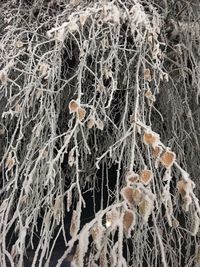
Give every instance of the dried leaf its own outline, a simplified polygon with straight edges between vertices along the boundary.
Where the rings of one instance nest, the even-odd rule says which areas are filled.
[[[24,43],[20,40],[19,40],[17,41],[16,41],[15,45],[18,49],[19,48],[23,47]]]
[[[53,214],[56,219],[57,219],[60,213],[61,207],[61,201],[59,197],[58,196],[55,200],[55,202],[53,208]]]
[[[79,121],[83,121],[85,117],[86,113],[86,110],[83,108],[79,107],[77,111],[77,117]]]
[[[132,190],[132,195],[133,203],[137,205],[141,202],[143,198],[143,194],[139,188],[136,188]]]
[[[44,63],[40,63],[39,66],[39,72],[40,72],[42,76],[46,76],[48,74],[49,66],[50,68],[49,64]]]
[[[79,108],[79,104],[74,100],[71,100],[69,104],[69,107],[70,113],[77,112],[78,108]]]
[[[116,227],[119,217],[119,213],[118,211],[113,209],[113,210],[110,211],[106,213],[106,227],[109,228],[114,229]]]
[[[104,126],[104,123],[99,119],[95,122],[98,129],[103,130]]]
[[[159,141],[159,135],[152,131],[146,131],[143,136],[143,142],[147,145],[153,145],[151,146],[156,147]]]
[[[148,185],[152,179],[153,178],[153,174],[151,170],[143,170],[140,175],[140,180],[144,185]]]
[[[70,235],[73,237],[76,235],[79,229],[79,227],[80,223],[78,214],[76,210],[73,210],[72,218],[70,228]]]
[[[68,163],[70,167],[72,167],[75,161],[74,152],[75,152],[75,148],[72,148],[69,153],[68,159]]]
[[[161,157],[160,156],[162,152],[162,147],[158,146],[154,147],[156,148],[152,148],[152,156],[155,158]]]
[[[146,222],[148,222],[149,216],[151,215],[153,208],[153,203],[150,199],[150,198],[146,196],[145,199],[143,199],[139,205],[139,212],[142,217],[142,219]]]
[[[151,76],[150,71],[147,67],[147,69],[144,69],[144,79],[145,81],[149,81],[150,83],[151,79]]]
[[[81,14],[79,18],[80,19],[80,23],[82,27],[84,26],[87,19],[87,16],[85,14]]]
[[[3,85],[4,84],[6,83],[8,78],[7,73],[3,70],[1,70],[0,73],[0,81]]]
[[[172,166],[175,161],[176,157],[175,153],[171,151],[166,151],[161,157],[161,162],[164,167],[169,168]]]
[[[7,158],[5,166],[8,170],[8,171],[12,169],[15,163],[15,159],[13,158],[11,153],[10,152]]]
[[[4,135],[5,133],[5,129],[4,128],[0,128],[0,135]]]
[[[124,231],[127,237],[130,237],[130,233],[135,224],[135,215],[133,211],[131,210],[127,210],[124,212],[123,221],[123,225]]]
[[[95,118],[92,116],[88,119],[87,124],[87,128],[90,129],[95,125]]]
[[[131,187],[127,186],[128,187],[124,187],[121,191],[121,195],[123,196],[124,200],[128,202],[130,204],[134,204],[133,199],[133,189]]]
[[[128,185],[130,184],[130,185],[138,182],[139,178],[138,174],[137,174],[132,171],[130,171],[126,174],[125,179]]]

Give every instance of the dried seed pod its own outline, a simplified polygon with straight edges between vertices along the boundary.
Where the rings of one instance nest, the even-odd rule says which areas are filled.
[[[69,109],[71,114],[72,113],[77,112],[77,111],[79,107],[79,105],[75,100],[71,100],[69,104]]]
[[[147,169],[143,170],[140,174],[140,180],[144,185],[148,185],[153,178],[153,174],[151,170],[148,170]]]
[[[144,79],[145,81],[149,81],[150,83],[151,79],[151,76],[150,71],[147,67],[147,69],[144,69]]]
[[[83,121],[85,117],[86,113],[86,110],[81,107],[79,107],[77,111],[77,117],[79,121]]]
[[[151,199],[147,196],[141,201],[141,203],[139,205],[139,212],[142,217],[142,219],[145,221],[143,222],[148,222],[149,216],[151,215],[153,208],[153,203]]]
[[[171,167],[174,163],[176,158],[176,154],[174,152],[170,151],[166,151],[161,157],[161,161],[162,165],[166,168],[171,168]]]
[[[132,196],[133,202],[136,206],[137,205],[141,202],[143,198],[143,194],[139,188],[136,188],[132,190]]]
[[[134,171],[130,171],[126,174],[125,179],[128,185],[130,185],[138,182],[139,178],[139,175],[133,172]]]
[[[123,196],[124,200],[128,202],[129,204],[133,204],[134,203],[133,200],[133,189],[131,187],[127,186],[128,187],[124,187],[121,191],[121,195]]]
[[[156,147],[159,141],[159,135],[156,133],[152,131],[146,131],[143,136],[143,142],[147,145],[153,145],[151,146]]]
[[[131,210],[127,210],[124,212],[123,221],[123,228],[126,236],[129,237],[130,237],[130,233],[133,228],[135,224],[135,215],[133,211]]]

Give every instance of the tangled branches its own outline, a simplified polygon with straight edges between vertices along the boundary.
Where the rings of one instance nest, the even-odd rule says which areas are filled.
[[[198,263],[198,232],[200,220],[200,207],[194,191],[195,185],[195,176],[200,173],[196,168],[198,160],[199,142],[198,124],[199,120],[199,60],[198,56],[199,26],[193,6],[174,4],[172,8],[165,0],[160,5],[155,1],[117,0],[112,2],[102,1],[53,1],[49,3],[45,1],[13,1],[12,5],[2,4],[1,38],[0,95],[1,111],[0,132],[2,148],[0,165],[2,174],[0,191],[1,195],[0,210],[0,266],[23,266],[25,254],[29,248],[36,249],[31,266],[48,266],[57,240],[61,235],[64,241],[65,249],[56,266],[60,266],[63,260],[75,249],[72,264],[76,266],[193,266],[194,262]],[[88,191],[93,192],[94,213],[92,219],[82,226],[82,214],[87,205],[85,195]],[[96,208],[95,195],[100,186],[100,207]],[[176,21],[167,16],[177,12],[183,21]],[[71,218],[69,239],[66,227],[66,216]],[[114,175],[114,189],[108,188]],[[39,235],[38,243],[34,241],[35,234]],[[116,170],[112,173],[108,173],[111,167]],[[188,24],[194,28],[190,33]],[[189,22],[184,20],[189,13]],[[195,159],[189,162],[189,157]],[[15,238],[10,237],[12,232]]]

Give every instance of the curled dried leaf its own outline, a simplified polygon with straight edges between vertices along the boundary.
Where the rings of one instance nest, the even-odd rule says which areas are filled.
[[[80,122],[84,120],[86,114],[86,110],[84,108],[80,107],[79,107],[77,111],[77,117]]]
[[[142,170],[142,172],[140,174],[140,180],[144,185],[148,185],[153,178],[153,172],[150,170],[144,169],[146,170]]]
[[[170,151],[166,151],[166,153],[165,151],[161,157],[161,161],[162,165],[166,168],[171,168],[171,167],[174,163],[176,159],[176,154],[174,152]]]
[[[69,109],[71,113],[76,112],[77,112],[77,111],[79,107],[79,103],[78,105],[77,101],[73,100],[71,100],[69,104]]]
[[[156,147],[159,141],[159,135],[156,133],[152,131],[146,131],[143,136],[143,142],[147,145],[153,145],[151,146]]]

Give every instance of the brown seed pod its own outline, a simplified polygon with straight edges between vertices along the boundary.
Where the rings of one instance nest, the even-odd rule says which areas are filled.
[[[174,152],[170,151],[166,151],[161,157],[161,161],[162,165],[166,168],[171,168],[171,167],[175,161],[176,157],[176,154]]]
[[[149,170],[145,169],[147,170],[143,170],[140,175],[140,180],[144,185],[148,185],[153,178],[153,174],[151,170]]]
[[[123,221],[123,225],[124,231],[126,235],[126,236],[130,236],[131,229],[134,227],[135,223],[135,215],[133,211],[131,210],[127,210],[124,212]]]
[[[78,103],[74,100],[71,100],[69,104],[69,109],[71,113],[77,112],[77,111],[79,107]]]
[[[83,121],[85,117],[86,113],[86,110],[80,107],[79,107],[77,111],[77,117],[79,121]]]
[[[156,133],[152,131],[146,131],[143,136],[143,142],[147,145],[152,145],[153,147],[157,146],[157,145],[159,141],[159,135]]]

